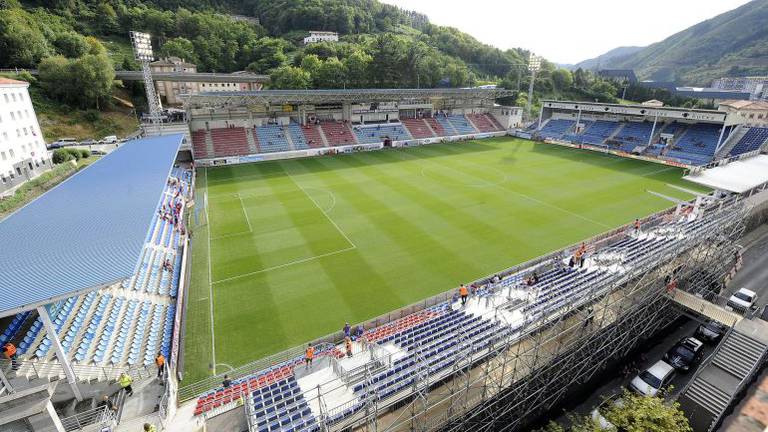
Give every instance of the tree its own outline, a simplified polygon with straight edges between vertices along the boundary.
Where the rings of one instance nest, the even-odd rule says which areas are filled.
[[[74,32],[67,32],[58,35],[54,42],[57,52],[62,55],[69,58],[77,58],[87,53],[90,47],[90,46],[82,36]]]
[[[34,68],[40,60],[52,54],[52,50],[45,36],[31,15],[21,9],[13,8],[0,12],[0,67],[25,67]]]
[[[300,67],[314,77],[318,72],[322,64],[322,60],[318,56],[314,54],[311,54],[303,56]]]
[[[667,403],[661,397],[643,396],[625,390],[616,402],[605,401],[599,409],[602,416],[619,430],[627,432],[692,432],[689,422],[682,411],[678,402]],[[567,429],[557,423],[551,422],[539,432],[595,432],[603,431],[598,423],[589,416],[579,416],[569,415],[569,422],[571,426]]]
[[[105,54],[87,54],[77,59],[67,59],[61,56],[48,57],[39,64],[39,81],[48,96],[68,104],[76,105],[84,108],[91,107],[98,107],[110,99],[115,73],[111,62]]]
[[[313,78],[315,83],[318,88],[335,89],[341,88],[346,86],[346,69],[341,61],[335,57],[330,57],[324,61]]]
[[[343,65],[346,70],[348,83],[347,84],[348,87],[359,88],[367,87],[369,81],[370,65],[373,61],[373,57],[361,50],[356,50],[343,60]]]
[[[159,51],[159,55],[161,58],[174,57],[178,57],[186,61],[197,64],[199,61],[195,53],[195,49],[193,43],[188,39],[181,37],[176,37],[165,42]]]
[[[309,73],[301,68],[287,65],[272,69],[270,76],[270,87],[274,89],[306,89],[310,87],[311,82],[311,78]]]
[[[246,48],[248,57],[252,60],[247,66],[247,70],[259,73],[268,73],[270,70],[283,65],[287,61],[287,57],[284,52],[286,46],[286,42],[280,39],[266,37],[258,40],[252,45]]]
[[[570,89],[573,85],[573,77],[570,71],[566,69],[560,68],[551,73],[551,77],[553,82],[556,89],[561,90],[565,90]]]

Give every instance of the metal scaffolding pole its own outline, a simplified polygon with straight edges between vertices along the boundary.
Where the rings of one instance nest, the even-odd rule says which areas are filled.
[[[79,387],[77,377],[67,356],[62,346],[57,332],[50,318],[47,308],[44,306],[39,306],[37,310],[47,334],[56,352],[56,356],[64,371],[75,397],[78,401],[82,401],[83,397]]]

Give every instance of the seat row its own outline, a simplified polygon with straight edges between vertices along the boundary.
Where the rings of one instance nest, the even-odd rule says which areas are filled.
[[[730,153],[731,156],[734,156],[753,151],[759,149],[768,142],[768,128],[751,127],[733,148]]]

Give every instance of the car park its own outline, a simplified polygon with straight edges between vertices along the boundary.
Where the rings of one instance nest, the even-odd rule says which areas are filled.
[[[701,324],[697,329],[694,336],[699,340],[708,343],[715,343],[720,340],[727,330],[727,328],[725,325],[713,320],[711,320],[704,324]]]
[[[745,288],[739,288],[729,299],[726,305],[733,309],[741,312],[745,312],[752,308],[757,300],[757,294],[753,291],[749,290]]]
[[[649,368],[643,371],[631,380],[630,384],[630,388],[634,391],[642,395],[649,396],[657,396],[664,388],[668,386],[675,374],[675,368],[662,360],[659,360]]]
[[[700,362],[703,355],[703,351],[704,343],[693,337],[687,337],[681,340],[664,355],[663,360],[676,369],[682,371],[687,371],[689,370]]]

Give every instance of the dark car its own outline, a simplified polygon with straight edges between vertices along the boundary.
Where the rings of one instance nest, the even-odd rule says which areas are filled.
[[[727,329],[726,326],[716,321],[709,321],[705,324],[701,324],[697,329],[695,333],[696,338],[704,342],[709,343],[714,343],[718,341],[725,333]]]
[[[80,142],[81,147],[82,146],[87,146],[100,144],[97,141],[93,139],[87,139]]]
[[[698,364],[703,354],[703,342],[693,337],[688,337],[681,340],[664,355],[663,359],[677,370],[686,371]]]

